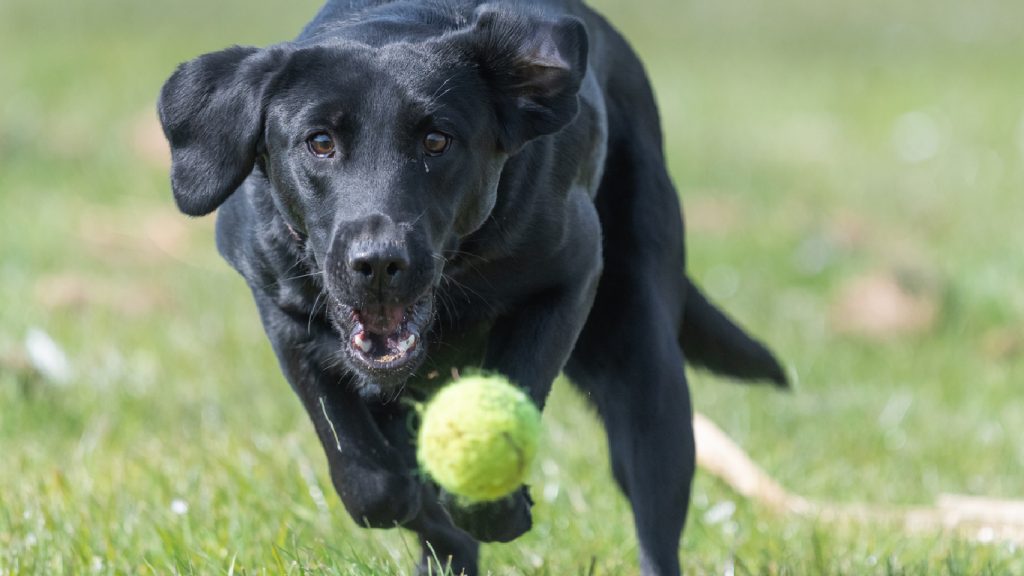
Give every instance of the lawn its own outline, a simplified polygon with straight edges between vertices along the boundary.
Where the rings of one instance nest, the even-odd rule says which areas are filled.
[[[668,159],[686,209],[690,271],[720,303],[776,349],[799,379],[794,393],[779,393],[691,372],[694,401],[786,488],[810,498],[893,507],[927,504],[944,492],[1008,498],[1024,497],[1024,289],[1024,73],[1024,4],[1010,0],[962,3],[866,0],[862,2],[595,1],[624,32],[646,61],[662,108]],[[0,22],[0,574],[264,574],[407,574],[415,553],[408,533],[356,529],[330,487],[321,448],[271,355],[246,287],[214,252],[211,219],[188,219],[174,212],[153,101],[177,62],[232,44],[268,44],[292,37],[317,8],[316,2],[173,2],[1,0]],[[942,532],[909,535],[895,526],[852,524],[774,514],[699,472],[680,556],[690,574],[1024,574],[1024,555],[1014,543]],[[494,574],[633,574],[636,550],[628,508],[610,478],[599,424],[570,386],[559,381],[545,417],[545,447],[530,481],[537,501],[534,531],[512,544],[485,546],[482,564]],[[37,342],[50,337],[68,357],[66,373],[40,374],[26,356],[26,341]]]

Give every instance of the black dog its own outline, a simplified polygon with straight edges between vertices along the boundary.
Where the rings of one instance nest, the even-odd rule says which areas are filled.
[[[158,111],[173,153],[172,184],[178,207],[193,216],[218,209],[217,248],[248,282],[283,371],[309,413],[327,455],[334,486],[352,517],[367,527],[408,527],[458,572],[476,573],[478,541],[509,541],[531,528],[530,500],[526,487],[500,502],[464,507],[416,475],[408,403],[395,401],[400,394],[425,399],[455,367],[477,367],[507,375],[543,407],[552,382],[562,369],[594,404],[606,426],[615,478],[632,503],[644,575],[678,574],[678,551],[694,470],[694,447],[684,361],[736,377],[786,383],[776,359],[707,301],[686,277],[683,232],[677,195],[665,167],[657,108],[641,65],[627,43],[599,16],[575,0],[480,3],[474,0],[330,1],[296,40],[264,49],[235,47],[182,64],[163,88]]]

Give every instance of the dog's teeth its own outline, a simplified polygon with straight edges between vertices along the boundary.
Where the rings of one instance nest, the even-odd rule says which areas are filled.
[[[415,334],[410,334],[407,338],[399,342],[397,346],[398,350],[402,353],[407,352],[416,342],[416,338]]]
[[[373,342],[370,340],[365,338],[364,334],[360,332],[353,338],[353,342],[356,347],[360,349],[364,353],[368,353],[372,350],[373,346]]]

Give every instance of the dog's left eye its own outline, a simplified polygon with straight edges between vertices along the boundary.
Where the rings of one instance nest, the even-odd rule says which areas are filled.
[[[310,136],[307,140],[307,146],[310,152],[315,156],[319,158],[330,158],[334,156],[335,152],[335,144],[331,136],[323,132],[319,132]]]
[[[444,133],[436,131],[427,133],[424,137],[423,144],[424,148],[429,155],[436,156],[444,153],[450,145],[451,137]]]

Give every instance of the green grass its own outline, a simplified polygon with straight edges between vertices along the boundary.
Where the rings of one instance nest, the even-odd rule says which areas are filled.
[[[690,270],[725,307],[773,345],[801,377],[796,394],[778,394],[691,374],[695,407],[713,418],[789,489],[812,498],[895,506],[928,503],[943,491],[1017,498],[1024,478],[1024,409],[1019,388],[1024,374],[1024,145],[1023,4],[1007,0],[972,3],[869,0],[843,4],[793,0],[769,3],[649,0],[637,5],[606,0],[598,4],[635,44],[647,63],[662,107],[670,165],[688,211]],[[164,168],[138,136],[162,82],[179,61],[231,44],[267,44],[291,37],[317,8],[315,2],[88,2],[6,0],[0,4],[0,538],[0,574],[111,573],[359,574],[408,573],[414,541],[407,533],[356,529],[334,495],[312,429],[277,369],[243,282],[215,254],[210,220],[190,220],[174,214]],[[701,473],[680,555],[692,573],[813,574],[1004,574],[1024,572],[1021,551],[1006,543],[977,544],[944,534],[910,536],[888,526],[839,525],[780,516],[747,502]],[[536,528],[516,543],[484,547],[483,565],[496,574],[634,574],[636,546],[627,506],[611,482],[597,421],[571,389],[559,382],[545,418],[548,442],[533,477]],[[927,330],[884,340],[851,336],[834,329],[833,302],[852,278],[891,269],[910,269],[938,293],[939,317]],[[67,350],[75,374],[66,385],[52,384],[19,367],[16,353],[31,327],[43,328]],[[725,500],[737,503],[735,515],[723,522],[708,522],[706,511]]]

